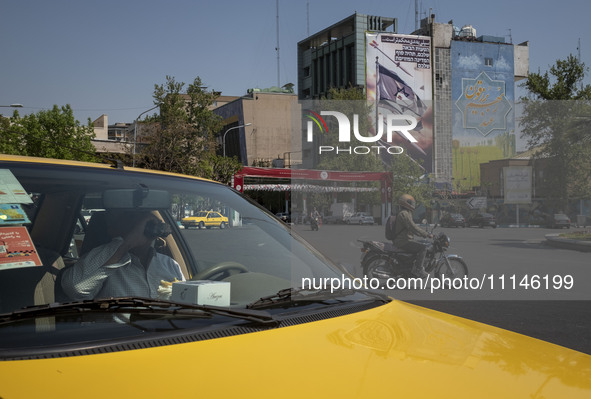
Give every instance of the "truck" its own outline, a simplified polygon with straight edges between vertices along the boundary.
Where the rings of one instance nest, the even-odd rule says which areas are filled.
[[[349,217],[354,213],[353,204],[349,202],[341,202],[339,203],[335,203],[331,204],[330,209],[330,215],[324,217],[324,223],[328,223],[339,224],[345,223],[345,220]]]

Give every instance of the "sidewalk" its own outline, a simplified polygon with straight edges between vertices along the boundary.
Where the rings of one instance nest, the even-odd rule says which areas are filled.
[[[565,249],[569,249],[576,250],[584,252],[591,252],[591,241],[585,241],[559,237],[559,234],[549,234],[545,235],[546,240],[545,244],[552,246]]]

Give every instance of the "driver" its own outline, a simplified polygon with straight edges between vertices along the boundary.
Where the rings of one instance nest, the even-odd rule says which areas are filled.
[[[396,217],[394,228],[395,237],[392,243],[396,246],[407,252],[418,254],[412,270],[412,274],[420,278],[424,278],[428,275],[425,270],[423,265],[427,250],[428,244],[420,242],[414,239],[414,234],[426,238],[432,238],[433,236],[415,224],[411,213],[415,210],[416,204],[415,198],[408,194],[403,194],[399,199],[399,204],[401,209]]]
[[[73,300],[132,296],[137,297],[156,298],[161,281],[184,281],[179,264],[170,257],[155,251],[153,244],[157,236],[150,231],[150,224],[156,224],[162,223],[156,216],[149,211],[108,210],[106,214],[106,219],[111,241],[93,249],[81,257],[72,267],[64,269],[61,276],[61,284],[65,294]]]

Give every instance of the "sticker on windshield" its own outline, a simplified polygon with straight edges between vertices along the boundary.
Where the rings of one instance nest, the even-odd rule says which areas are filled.
[[[0,204],[0,226],[8,225],[23,224],[31,223],[26,213],[22,208],[20,204]]]
[[[33,203],[27,192],[9,169],[0,169],[0,204],[24,204]]]
[[[37,266],[41,266],[42,264],[36,249],[26,228],[21,226],[16,226],[12,227],[0,227],[0,270],[25,267]]]

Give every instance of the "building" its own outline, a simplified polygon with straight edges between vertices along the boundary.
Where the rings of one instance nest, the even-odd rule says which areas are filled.
[[[223,118],[224,126],[219,137],[222,152],[229,156],[235,156],[246,166],[269,166],[290,168],[299,166],[302,162],[301,151],[301,112],[296,95],[289,89],[276,89],[252,89],[244,96],[235,99],[217,107],[212,111]]]
[[[535,221],[530,221],[528,217],[534,217],[540,214],[548,214],[566,212],[572,220],[576,220],[579,215],[588,215],[591,211],[591,201],[587,198],[570,198],[567,208],[561,208],[557,203],[548,200],[552,195],[552,183],[548,178],[554,165],[551,158],[543,152],[540,146],[505,159],[494,160],[480,164],[481,188],[482,192],[488,199],[488,205],[511,215],[515,213],[515,205],[519,204],[519,209],[522,214],[521,220],[535,225]],[[514,182],[508,182],[508,173],[512,170],[517,171],[519,180],[524,180],[526,183],[522,190],[521,197],[525,199],[521,201],[512,201],[508,196],[509,187],[514,187]],[[591,181],[576,183],[581,186],[587,184],[591,188]]]
[[[397,33],[397,19],[359,14],[355,14],[297,43],[298,45],[298,96],[301,101],[318,99],[325,95],[329,88],[364,87],[368,100],[373,101],[380,112],[396,112],[413,115],[421,124],[412,132],[419,137],[419,144],[405,147],[406,153],[422,165],[427,173],[444,186],[470,190],[480,183],[479,163],[510,156],[515,153],[515,105],[514,82],[528,76],[529,50],[527,42],[517,45],[506,42],[504,38],[483,35],[478,36],[475,28],[468,25],[460,29],[450,23],[436,23],[434,14],[423,20],[420,29],[409,35]],[[304,168],[312,168],[319,162],[314,143],[302,142]],[[393,88],[395,93],[391,94],[386,91]]]
[[[366,87],[365,71],[365,31],[397,32],[397,19],[359,14],[357,13],[299,42],[297,46],[298,74],[298,99],[315,99],[327,94],[329,87],[343,88],[354,86]]]
[[[516,81],[527,78],[529,69],[529,48],[527,42],[516,45],[506,42],[505,38],[484,35],[478,36],[475,28],[469,24],[459,28],[453,25],[453,20],[446,23],[435,23],[435,15],[422,21],[421,28],[413,33],[432,37],[433,78],[434,86],[434,173],[438,181],[453,183],[454,188],[461,190],[471,190],[480,185],[479,164],[490,160],[506,158],[515,154],[515,96],[514,85]],[[480,98],[470,97],[479,90],[483,93]]]
[[[134,124],[130,123],[117,123],[113,125],[108,125],[108,116],[103,114],[93,122],[95,137],[92,142],[96,149],[97,153],[111,153],[124,154],[129,153],[133,150],[130,145],[133,141],[133,128]]]

